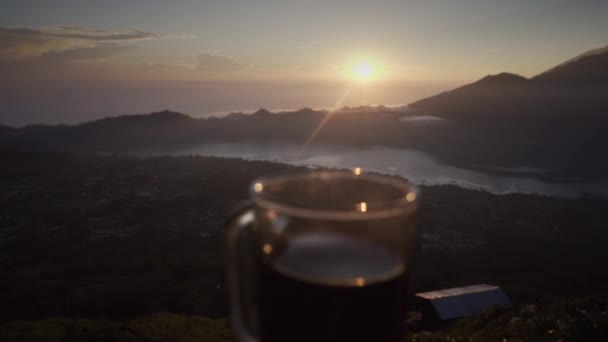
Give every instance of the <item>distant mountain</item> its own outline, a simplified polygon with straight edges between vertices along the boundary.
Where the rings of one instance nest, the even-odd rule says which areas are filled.
[[[229,114],[224,117],[223,118],[227,120],[238,120],[246,118],[249,115],[242,113],[238,112],[234,112]]]
[[[608,86],[608,46],[589,51],[578,56],[555,67],[534,77],[533,80],[543,82],[555,84],[586,85],[599,85]]]
[[[166,110],[145,115],[127,115],[96,120],[72,126],[66,125],[32,125],[14,129],[4,134],[0,129],[0,144],[6,146],[79,150],[120,150],[127,146],[137,147],[146,146],[160,146],[189,140],[197,130],[197,120],[189,116]]]
[[[187,115],[180,113],[167,110],[148,114],[130,115],[124,115],[116,117],[109,117],[80,124],[81,127],[89,126],[112,125],[118,125],[122,126],[127,125],[141,125],[170,124],[181,123],[194,120],[193,118]]]
[[[274,115],[273,113],[264,108],[260,108],[260,109],[253,113],[252,116],[258,118],[266,117],[270,117]]]
[[[522,76],[504,72],[506,73],[502,73],[495,75],[489,75],[485,77],[474,83],[476,86],[497,85],[524,85],[528,83],[528,79]]]
[[[460,87],[453,90],[412,103],[410,107],[416,109],[436,114],[448,116],[470,116],[480,111],[484,111],[489,107],[499,107],[504,108],[512,104],[518,104],[521,100],[528,92],[531,81],[519,75],[507,73],[502,73],[497,75],[489,75],[471,84]]]
[[[322,123],[323,127],[315,137],[315,143],[333,143],[366,146],[380,145],[421,150],[432,154],[451,164],[465,166],[531,167],[551,170],[560,175],[592,177],[604,177],[608,172],[608,159],[603,157],[608,146],[608,76],[608,51],[595,50],[577,57],[530,79],[515,74],[505,73],[487,76],[473,83],[410,104],[407,111],[380,106],[346,107],[331,111],[304,108],[300,110],[275,113],[263,108],[252,114],[233,113],[221,118],[196,119],[181,113],[165,111],[144,115],[129,115],[103,119],[72,126],[64,125],[57,126],[35,125],[20,128],[0,127],[0,147],[10,147],[44,149],[62,149],[91,152],[127,153],[149,149],[171,149],[177,147],[188,147],[213,142],[275,142],[305,143]],[[417,118],[435,118],[433,123],[421,125]]]
[[[126,153],[146,149],[166,149],[196,145],[208,142],[268,141],[304,143],[326,116],[332,118],[324,124],[324,128],[316,137],[316,142],[327,142],[362,145],[402,145],[405,140],[424,140],[416,137],[422,130],[407,132],[404,128],[412,126],[398,121],[404,113],[384,107],[360,107],[358,108],[344,108],[331,112],[306,108],[290,112],[274,113],[262,108],[252,114],[233,113],[221,118],[196,119],[181,113],[166,111],[144,115],[127,115],[103,119],[72,126],[68,125],[51,126],[43,125],[33,125],[20,128],[8,128],[5,132],[0,128],[0,146],[43,149],[63,149],[90,152]]]
[[[487,76],[474,83],[431,97],[414,102],[410,107],[449,117],[457,116],[478,119],[482,116],[497,120],[525,117],[530,115],[537,116],[547,114],[554,117],[575,113],[579,116],[604,115],[608,107],[608,47],[587,52],[529,79],[513,74],[505,73]]]
[[[598,174],[608,171],[608,161],[597,159],[608,147],[608,137],[604,133],[608,128],[608,50],[592,50],[530,79],[507,73],[485,77],[474,83],[410,104],[415,111],[457,121],[459,125],[446,136],[442,136],[443,143],[437,144],[432,152],[448,160],[459,163],[529,166],[534,165],[547,168],[567,170],[571,173]]]

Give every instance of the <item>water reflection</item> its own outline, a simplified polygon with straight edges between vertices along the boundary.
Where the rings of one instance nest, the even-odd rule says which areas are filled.
[[[416,197],[416,194],[413,192],[409,192],[406,196],[406,200],[410,202],[411,202],[415,201]]]
[[[431,155],[419,151],[382,147],[360,148],[343,145],[317,144],[309,146],[305,153],[301,153],[301,146],[295,144],[249,143],[232,143],[228,144],[210,144],[188,149],[161,151],[150,151],[138,154],[142,156],[175,155],[191,155],[233,157],[255,160],[273,161],[311,167],[327,167],[353,170],[354,174],[360,174],[363,170],[404,177],[418,185],[427,185],[450,184],[502,194],[509,193],[532,193],[563,197],[578,197],[582,191],[593,194],[608,194],[608,186],[592,186],[588,184],[558,184],[544,182],[534,178],[534,174],[524,177],[514,177],[496,176],[477,171],[445,165]],[[264,185],[259,184],[260,192]],[[258,191],[255,184],[254,191]]]
[[[265,254],[271,254],[273,249],[271,245],[269,244],[264,244],[263,246],[263,250]]]

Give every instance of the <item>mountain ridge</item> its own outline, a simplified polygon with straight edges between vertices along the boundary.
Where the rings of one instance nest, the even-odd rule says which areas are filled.
[[[503,72],[498,74],[488,75],[473,83],[474,84],[504,84],[511,83],[516,84],[525,83],[529,81],[529,79],[517,74],[507,72]]]
[[[575,85],[602,85],[606,86],[608,83],[608,49],[600,53],[596,53],[582,56],[577,58],[571,62],[563,63],[545,72],[533,77],[534,81]]]
[[[443,93],[419,100],[409,104],[413,108],[427,111],[446,116],[459,115],[465,112],[485,111],[490,112],[497,111],[496,106],[505,106],[510,111],[538,113],[551,112],[562,112],[561,108],[571,109],[576,101],[578,109],[586,112],[601,113],[606,109],[608,102],[605,98],[605,92],[608,87],[608,47],[597,50],[591,50],[545,71],[529,79],[515,74],[505,72],[494,75],[488,75],[476,81]]]
[[[185,114],[166,110],[145,115],[130,115],[107,118],[75,125],[33,125],[11,129],[0,129],[0,146],[22,148],[75,150],[84,152],[129,153],[143,149],[191,147],[214,142],[242,142],[305,143],[322,123],[324,128],[315,136],[315,143],[335,143],[362,147],[381,146],[418,150],[429,153],[449,164],[467,167],[474,165],[492,165],[504,167],[532,167],[554,170],[560,174],[598,177],[608,173],[608,161],[597,158],[608,144],[608,138],[603,132],[608,129],[608,99],[605,95],[608,83],[548,81],[547,75],[561,76],[565,69],[556,69],[545,74],[543,81],[536,78],[528,79],[517,74],[507,73],[486,76],[475,82],[410,104],[411,112],[380,106],[345,107],[332,111],[303,108],[299,110],[274,113],[262,107],[252,114],[232,113],[222,118],[195,118]],[[580,58],[568,65],[568,73],[582,65],[582,76],[589,74],[590,66],[597,68],[608,66],[608,59],[594,59],[608,57],[608,53],[600,53]],[[401,119],[421,115],[428,115],[448,119],[440,125],[417,125],[414,121]],[[588,58],[593,58],[591,65]]]
[[[598,51],[578,58],[571,62],[561,64],[529,79],[506,73],[485,77],[477,81],[446,92],[411,103],[411,107],[418,112],[443,118],[459,123],[447,135],[440,138],[443,142],[432,147],[429,151],[447,161],[472,164],[484,163],[526,166],[543,164],[548,168],[558,168],[573,173],[595,173],[594,168],[601,169],[608,168],[608,162],[597,159],[608,145],[608,139],[602,132],[608,129],[608,51]]]
[[[542,80],[548,74],[555,72],[559,72],[560,69],[569,67],[573,63],[579,62],[582,59],[599,55],[608,55],[608,44],[607,46],[601,47],[587,51],[561,63],[531,78],[533,79]]]

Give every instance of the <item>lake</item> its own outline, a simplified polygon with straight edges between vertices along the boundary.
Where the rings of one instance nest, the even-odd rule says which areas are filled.
[[[251,160],[273,161],[308,167],[322,167],[352,169],[359,166],[365,171],[401,176],[418,185],[455,185],[467,188],[482,190],[498,194],[521,193],[573,198],[578,197],[585,193],[600,196],[608,196],[608,182],[590,184],[550,183],[534,178],[542,175],[543,170],[521,167],[512,170],[518,175],[508,176],[496,175],[475,170],[451,166],[426,153],[413,150],[383,147],[369,147],[361,148],[345,145],[319,144],[310,146],[304,151],[301,145],[273,142],[275,143],[213,143],[189,148],[140,152],[139,156],[174,156],[193,155],[240,158]],[[503,172],[509,169],[498,168]]]

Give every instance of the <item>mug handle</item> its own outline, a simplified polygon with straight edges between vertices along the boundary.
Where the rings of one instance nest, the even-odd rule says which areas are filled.
[[[255,220],[253,207],[250,203],[246,203],[236,213],[229,222],[227,228],[227,258],[227,281],[229,293],[229,302],[231,314],[230,316],[231,324],[239,340],[245,342],[257,342],[258,340],[247,326],[243,312],[243,298],[240,288],[241,282],[251,280],[241,279],[243,273],[240,266],[242,258],[244,258],[242,249],[239,247],[239,243],[244,236],[246,239],[246,233],[251,231],[251,227]]]

